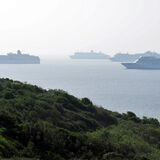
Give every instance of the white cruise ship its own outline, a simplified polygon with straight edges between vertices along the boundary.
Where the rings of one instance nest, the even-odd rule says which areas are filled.
[[[128,69],[160,69],[160,58],[155,57],[151,56],[147,56],[149,57],[140,57],[139,59],[132,63],[120,63],[123,65]]]
[[[110,57],[110,56],[100,52],[99,53],[95,52],[92,50],[90,51],[92,52],[77,52],[73,55],[69,57],[72,59],[109,59]]]

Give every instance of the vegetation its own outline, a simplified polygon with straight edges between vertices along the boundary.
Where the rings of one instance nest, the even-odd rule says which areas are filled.
[[[7,79],[0,79],[0,158],[6,160],[44,160],[81,160],[85,159],[98,160],[160,160],[160,125],[158,119],[144,117],[141,119],[131,112],[121,114],[109,111],[103,108],[95,106],[88,98],[79,99],[61,90],[45,90],[36,86]]]

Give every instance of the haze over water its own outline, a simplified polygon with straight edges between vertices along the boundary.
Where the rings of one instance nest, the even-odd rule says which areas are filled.
[[[105,60],[72,60],[68,59],[63,61],[54,62],[51,64],[29,65],[0,65],[0,77],[4,77],[29,83],[38,85],[47,89],[62,89],[80,98],[87,97],[91,99],[93,103],[108,109],[115,111],[122,112],[131,111],[135,112],[139,116],[144,116],[155,117],[160,119],[159,115],[160,111],[160,70],[128,70],[123,67],[120,63],[115,63]]]
[[[160,1],[158,0],[94,0],[44,0],[6,0],[0,2],[0,17],[1,21],[0,30],[0,55],[10,52],[14,52],[18,49],[25,53],[29,53],[38,56],[44,60],[60,58],[65,58],[77,51],[86,51],[93,50],[98,52],[101,51],[112,56],[118,52],[127,53],[141,53],[148,50],[155,51],[160,53],[159,40],[160,42],[160,19],[158,15],[160,15]],[[144,115],[159,118],[160,94],[160,70],[127,70],[118,63],[112,63],[106,60],[96,61],[73,61],[68,59],[63,61],[54,62],[50,64],[32,65],[0,65],[0,76],[39,85],[40,87],[55,89],[63,89],[78,97],[88,97],[96,104],[115,111],[124,112],[129,110],[135,112],[140,116]]]

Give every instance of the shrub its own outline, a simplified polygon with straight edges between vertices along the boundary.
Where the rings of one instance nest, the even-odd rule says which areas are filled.
[[[93,105],[91,101],[87,98],[85,97],[86,98],[82,98],[81,101],[83,104],[88,105]]]
[[[5,99],[13,99],[14,98],[14,94],[11,92],[6,92],[4,96]]]

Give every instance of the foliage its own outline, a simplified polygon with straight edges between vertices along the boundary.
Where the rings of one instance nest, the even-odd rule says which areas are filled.
[[[79,99],[62,90],[46,90],[36,86],[7,79],[1,78],[0,83],[0,157],[14,159],[20,159],[55,160],[62,160],[66,159],[75,160],[89,159],[96,160],[100,159],[105,160],[131,160],[129,159],[138,160],[159,160],[160,154],[160,125],[158,119],[144,117],[141,119],[132,112],[129,112],[121,114],[116,112],[112,112],[100,107],[95,106],[87,97]]]

